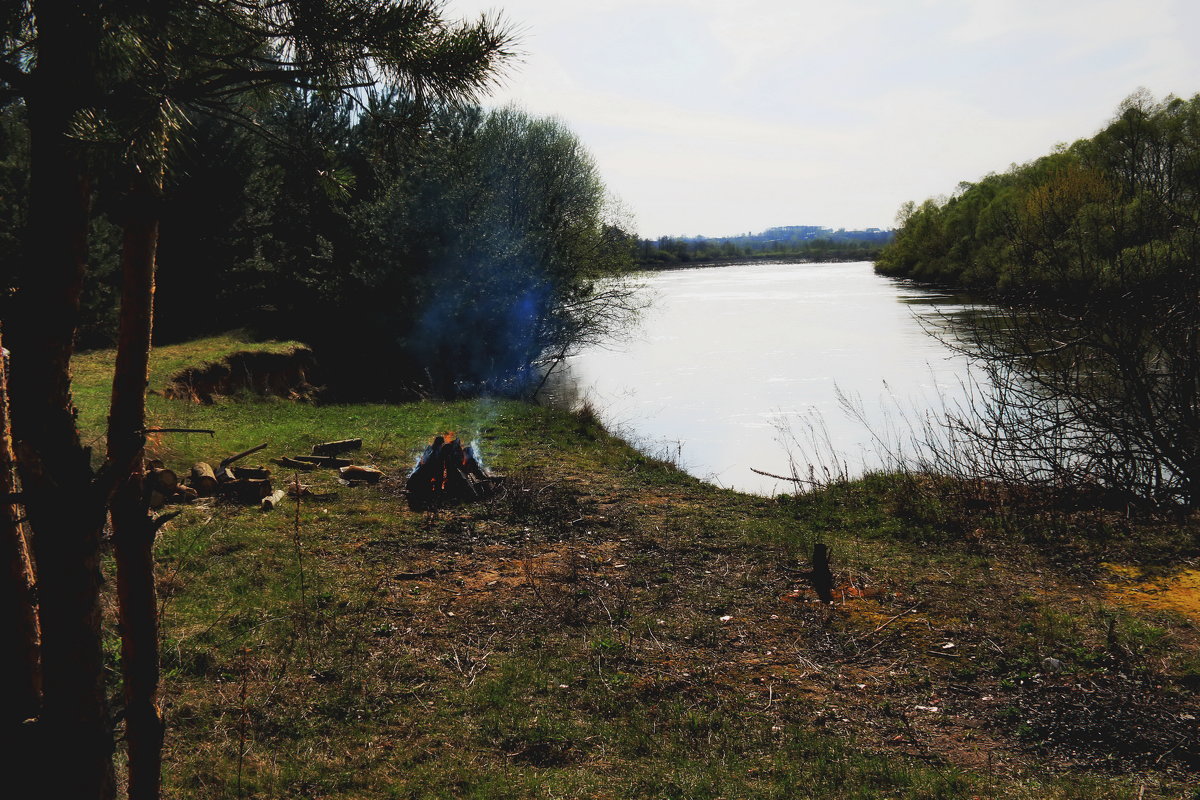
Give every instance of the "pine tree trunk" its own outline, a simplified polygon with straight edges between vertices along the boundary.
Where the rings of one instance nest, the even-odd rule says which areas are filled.
[[[7,338],[12,352],[10,382],[11,418],[24,504],[36,570],[39,619],[41,631],[42,710],[31,736],[33,757],[22,772],[38,785],[36,796],[107,800],[115,795],[112,729],[107,706],[101,630],[100,540],[111,484],[95,480],[89,449],[80,442],[71,392],[70,371],[87,250],[91,189],[83,161],[69,133],[76,111],[90,105],[96,78],[94,67],[101,22],[95,1],[64,2],[33,2],[38,32],[37,58],[26,103],[31,139],[27,263]]]
[[[122,257],[123,286],[120,309],[119,338],[108,430],[109,462],[137,464],[112,499],[111,515],[116,566],[121,636],[121,662],[126,715],[129,800],[147,800],[159,797],[164,726],[157,700],[159,680],[157,600],[155,587],[153,545],[157,528],[150,516],[147,493],[143,491],[145,403],[153,319],[154,270],[158,234],[156,182],[140,172],[134,179],[128,199],[128,216],[125,222]]]
[[[0,674],[7,676],[5,690],[0,696],[0,746],[6,754],[22,746],[24,721],[37,716],[40,703],[39,629],[34,594],[34,577],[27,539],[20,523],[14,458],[9,421],[6,360],[0,354],[0,496],[5,497],[0,506],[0,559],[3,563],[0,590]]]
[[[110,798],[115,791],[112,767],[112,731],[106,699],[101,628],[100,543],[108,494],[95,483],[89,448],[84,447],[77,432],[70,383],[70,365],[86,249],[90,187],[67,148],[39,134],[34,105],[29,105],[33,142],[31,150],[30,248],[35,267],[22,290],[22,300],[9,337],[12,352],[11,415],[23,496],[36,567],[44,702],[38,724],[38,737],[45,761],[36,763],[49,797]]]

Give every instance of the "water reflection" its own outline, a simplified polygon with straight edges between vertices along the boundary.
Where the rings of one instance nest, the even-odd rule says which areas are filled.
[[[642,278],[642,289],[655,300],[635,331],[575,357],[549,381],[545,392],[561,407],[590,401],[608,425],[652,453],[675,456],[690,473],[723,485],[766,494],[789,489],[789,485],[751,472],[751,468],[785,475],[791,468],[788,451],[780,442],[780,430],[790,428],[809,451],[800,461],[832,462],[854,474],[884,463],[877,438],[901,435],[900,408],[912,414],[963,400],[968,363],[925,329],[945,330],[955,316],[976,308],[963,296],[931,291],[875,275],[869,262],[846,264],[754,264],[651,273]],[[864,420],[853,420],[843,412],[838,394],[857,400]]]

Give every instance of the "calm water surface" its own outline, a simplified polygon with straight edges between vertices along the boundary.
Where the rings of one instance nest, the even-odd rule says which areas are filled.
[[[653,298],[653,305],[626,336],[577,355],[553,380],[548,392],[559,405],[576,405],[589,399],[607,425],[652,454],[673,456],[692,474],[727,487],[768,494],[790,489],[788,484],[755,474],[751,468],[790,475],[793,461],[804,474],[808,463],[832,467],[834,460],[854,475],[885,462],[872,433],[892,440],[905,425],[901,414],[916,415],[962,397],[967,362],[925,331],[921,321],[944,327],[946,318],[966,309],[960,300],[875,275],[869,262],[842,264],[753,264],[648,273],[639,280],[639,291]],[[838,398],[839,391],[861,405],[866,424],[845,413]]]

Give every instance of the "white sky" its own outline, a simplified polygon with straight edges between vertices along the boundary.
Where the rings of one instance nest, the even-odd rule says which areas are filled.
[[[1092,135],[1110,118],[1121,99],[1143,85],[1158,97],[1171,93],[1188,98],[1200,90],[1200,3],[1193,0],[606,0],[448,0],[445,12],[452,17],[499,11],[520,33],[521,60],[486,104],[515,106],[562,119],[592,151],[609,190],[619,198],[641,235],[724,235],[782,225],[814,224],[835,227],[891,227],[900,203],[952,192],[960,180],[972,180],[1046,153],[1056,144]]]

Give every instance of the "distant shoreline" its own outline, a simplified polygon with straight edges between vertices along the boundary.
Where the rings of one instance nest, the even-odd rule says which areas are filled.
[[[696,268],[743,265],[768,262],[780,262],[792,264],[813,264],[836,263],[875,262],[877,252],[856,257],[816,258],[806,255],[741,256],[724,259],[710,259],[681,262],[654,264],[642,263],[638,265],[638,271],[667,271]]]

